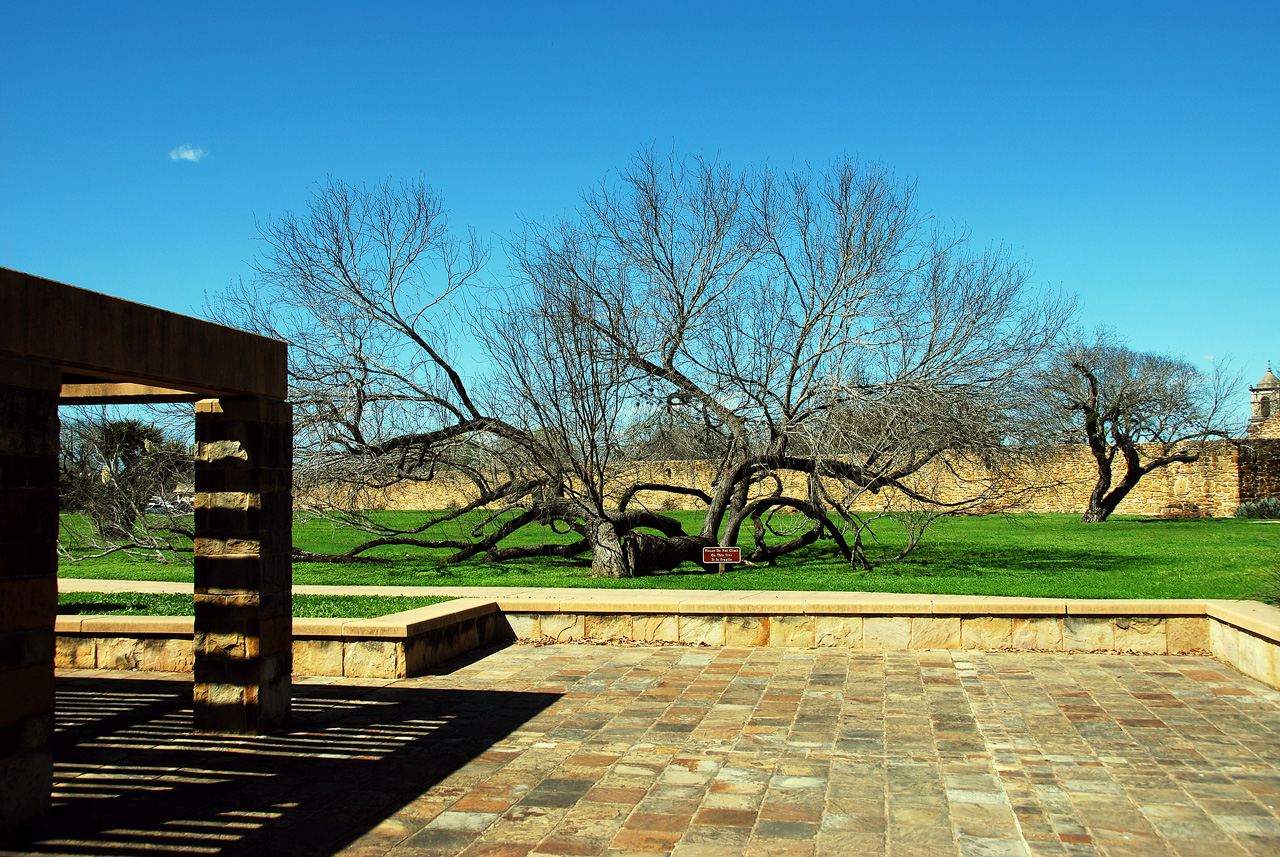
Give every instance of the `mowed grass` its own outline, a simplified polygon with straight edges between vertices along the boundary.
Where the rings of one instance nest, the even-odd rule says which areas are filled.
[[[59,614],[68,615],[175,616],[190,616],[194,614],[192,594],[71,592],[59,594]],[[372,618],[452,600],[443,596],[339,596],[294,594],[292,599],[293,615],[299,618]]]
[[[1090,598],[1260,598],[1280,587],[1280,524],[1234,519],[1175,520],[1120,516],[1101,524],[1082,525],[1077,515],[1047,514],[958,518],[940,521],[931,528],[920,547],[901,562],[888,562],[903,542],[902,529],[890,520],[878,521],[866,542],[875,567],[870,571],[852,569],[827,541],[781,558],[776,567],[733,567],[722,577],[690,562],[670,572],[624,580],[592,579],[587,555],[569,560],[546,558],[491,564],[480,558],[449,566],[442,561],[449,552],[390,546],[372,552],[389,561],[369,564],[295,563],[294,584],[523,586],[854,591]],[[61,566],[64,577],[192,581],[191,565],[136,562],[117,556]],[[295,544],[313,552],[340,553],[369,536],[322,521],[295,525]],[[528,526],[503,544],[573,541],[577,537]],[[422,520],[422,513],[388,512],[385,519],[405,524]],[[697,512],[676,512],[691,533],[702,520]],[[752,549],[753,536],[745,530],[739,544]],[[439,537],[462,536],[465,525]]]

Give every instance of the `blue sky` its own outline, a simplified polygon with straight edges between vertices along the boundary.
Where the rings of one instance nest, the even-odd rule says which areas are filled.
[[[0,4],[0,265],[182,312],[198,312],[205,295],[246,274],[256,252],[255,221],[303,206],[314,184],[329,175],[354,182],[424,174],[446,200],[454,226],[470,225],[496,245],[525,219],[555,216],[574,206],[578,193],[646,144],[779,167],[854,154],[916,179],[923,209],[968,226],[977,244],[1002,244],[1031,263],[1036,282],[1078,294],[1083,323],[1109,322],[1136,348],[1180,354],[1204,366],[1229,354],[1251,384],[1280,356],[1280,3],[348,3],[11,3]],[[204,152],[198,160],[170,157],[182,145]]]

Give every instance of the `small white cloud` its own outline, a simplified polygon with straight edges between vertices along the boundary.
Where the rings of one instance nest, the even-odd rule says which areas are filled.
[[[184,144],[172,149],[169,154],[170,159],[175,161],[184,160],[194,162],[199,162],[207,153],[201,148]]]
[[[1202,355],[1202,359],[1208,361],[1212,361],[1216,358],[1215,357],[1214,355]]]

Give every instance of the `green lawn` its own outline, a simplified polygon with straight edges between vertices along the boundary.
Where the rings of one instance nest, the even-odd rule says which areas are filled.
[[[641,588],[835,590],[1095,598],[1255,598],[1280,588],[1280,524],[1234,519],[1171,520],[1119,516],[1103,524],[1083,525],[1077,516],[1061,514],[959,518],[938,522],[918,549],[901,563],[877,562],[873,572],[852,570],[826,541],[781,559],[775,568],[736,567],[721,578],[690,563],[669,573],[621,581],[590,579],[588,560],[540,559],[490,565],[478,559],[452,566],[442,564],[444,553],[390,546],[373,552],[391,561],[374,564],[295,563],[294,584],[538,586]],[[117,556],[61,566],[63,577],[169,580],[192,580],[190,565],[132,562]],[[295,526],[295,544],[315,552],[340,553],[366,536],[319,521]],[[902,533],[883,521],[868,544],[874,561],[896,554]],[[506,543],[529,543],[543,537],[530,526]],[[693,532],[697,513],[676,513]],[[406,521],[420,518],[414,512],[384,513]],[[750,549],[753,537],[745,531],[740,544]],[[547,540],[572,540],[551,534]]]
[[[193,615],[193,598],[190,594],[72,592],[59,594],[59,615],[188,616]],[[371,618],[451,600],[441,596],[330,596],[293,594],[293,616],[309,618]]]

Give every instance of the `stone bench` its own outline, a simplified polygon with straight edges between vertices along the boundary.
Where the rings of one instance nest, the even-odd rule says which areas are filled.
[[[294,619],[293,663],[296,674],[381,678],[419,676],[443,661],[489,643],[519,639],[756,647],[828,647],[895,650],[926,649],[1030,650],[1058,652],[1207,653],[1258,680],[1280,688],[1280,609],[1250,601],[1198,600],[1092,600],[866,593],[608,591],[565,589],[523,592],[494,599],[464,598],[373,619]],[[59,667],[187,671],[192,666],[193,619],[181,617],[58,616],[57,662]]]
[[[372,678],[399,678],[422,674],[437,664],[494,641],[513,639],[494,602],[480,599],[458,599],[370,619],[293,619],[293,669],[296,674]],[[193,670],[194,617],[131,617],[59,615],[56,621],[56,665],[61,668],[85,668],[183,672]]]

